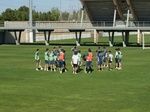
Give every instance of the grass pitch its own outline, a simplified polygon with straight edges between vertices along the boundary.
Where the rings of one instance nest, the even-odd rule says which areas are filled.
[[[69,46],[65,47],[67,55],[67,67],[69,70],[68,72],[63,74],[59,74],[59,72],[53,72],[35,71],[34,60],[34,53],[35,49],[39,48],[41,53],[42,63],[44,60],[44,56],[45,46],[8,46],[2,45],[0,48],[0,112],[149,112],[150,110],[150,56],[150,50],[144,50],[144,51],[140,48],[122,48],[123,58],[123,70],[119,71],[115,70],[111,71],[106,70],[99,72],[96,69],[96,63],[94,60],[94,72],[90,75],[86,74],[82,71],[77,75],[73,75],[70,63],[72,54]],[[87,50],[88,46],[86,47],[81,47],[82,53],[83,53]],[[90,47],[94,52],[97,47]],[[108,48],[110,49],[114,52],[114,48]]]

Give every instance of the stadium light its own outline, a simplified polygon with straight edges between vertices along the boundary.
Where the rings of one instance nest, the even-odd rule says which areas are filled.
[[[84,5],[81,9],[81,28],[83,26],[84,14]]]
[[[29,25],[32,30],[32,5],[33,1],[31,0],[29,0]]]
[[[33,0],[29,0],[29,42],[32,43],[33,43],[33,28],[32,30],[33,25],[32,14],[32,6]]]
[[[60,17],[59,18],[61,22],[62,18],[62,10],[61,12],[62,9],[61,4],[61,0],[60,1]]]

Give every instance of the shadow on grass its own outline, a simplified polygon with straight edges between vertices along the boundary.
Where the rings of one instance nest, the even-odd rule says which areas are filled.
[[[92,42],[83,42],[79,45],[84,46],[104,46],[109,47],[109,46],[108,42],[100,42],[96,44]],[[50,43],[49,46],[76,46],[76,44],[74,43],[69,43],[65,42],[67,43],[64,42],[62,43]],[[45,45],[45,43],[20,43],[20,45],[36,45],[34,46],[41,45]],[[130,43],[126,46],[129,47],[141,47],[143,46],[136,43]],[[114,42],[114,47],[121,47],[124,45],[120,42]],[[15,44],[4,44],[0,43],[0,45],[17,45]],[[150,47],[150,45],[146,45],[146,47]]]

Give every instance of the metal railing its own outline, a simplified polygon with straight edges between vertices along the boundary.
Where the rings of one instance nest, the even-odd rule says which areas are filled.
[[[111,21],[104,21],[98,22],[100,21],[94,22],[88,22],[90,21],[86,22],[82,22],[84,23],[78,22],[44,22],[38,21],[40,22],[35,22],[34,26],[39,27],[45,27],[60,28],[82,28],[80,27],[84,28],[88,28],[99,27],[109,27],[113,26],[113,22]]]
[[[129,23],[129,27],[150,27],[150,21],[130,21]]]
[[[61,22],[51,21],[36,21],[34,22],[33,23],[33,28],[38,28],[45,29],[43,28],[59,29],[63,29],[80,28],[89,29],[105,27],[129,27],[133,28],[133,27],[137,28],[138,27],[150,27],[150,21],[129,21],[127,26],[126,22],[122,21],[117,21],[115,25],[116,26],[113,26],[113,21],[100,21],[82,22],[84,23],[78,22],[71,22],[65,21]],[[21,22],[23,21],[16,21],[10,22],[12,21],[7,21],[1,25],[7,28],[29,28],[29,22],[27,21]]]

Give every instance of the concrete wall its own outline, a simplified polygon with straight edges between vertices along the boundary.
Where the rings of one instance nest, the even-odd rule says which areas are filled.
[[[5,31],[5,37],[4,42],[7,44],[15,44],[15,36],[14,32]],[[22,31],[21,38],[20,42],[23,43],[28,43],[29,42],[28,35],[29,37],[28,32],[26,29],[23,33]],[[19,33],[16,34],[19,35]]]
[[[50,40],[58,40],[71,39],[75,39],[75,33],[65,32],[53,32],[52,31]],[[11,32],[5,31],[4,35],[5,35],[4,43],[9,44],[15,44],[15,37],[14,32]],[[30,39],[29,38],[29,31],[27,30],[26,29],[23,33],[22,31],[20,43],[29,43]],[[33,40],[38,41],[44,41],[45,37],[44,39],[44,32],[42,33],[36,32],[36,34],[34,34],[35,39]],[[91,32],[83,32],[82,37],[83,38],[90,38],[91,36]],[[18,32],[17,35],[19,35]]]
[[[62,33],[56,32],[52,32],[50,39],[51,40],[60,40],[71,39],[75,39],[75,33],[65,32],[60,32]],[[37,33],[36,36],[36,41],[44,41],[44,35],[41,33]],[[82,38],[90,38],[91,36],[91,32],[83,32],[82,34]]]
[[[14,33],[12,32],[5,31],[5,37],[4,42],[7,44],[15,44],[15,40]]]
[[[4,31],[0,31],[0,44],[3,44],[4,42],[4,38],[5,36],[4,33],[5,35]]]
[[[67,30],[70,27],[74,27],[72,26],[77,27],[82,25],[80,23],[72,22],[74,23],[66,22],[54,22],[48,21],[50,22],[36,22],[35,24],[36,26],[41,28],[44,27],[44,28],[49,27],[56,28],[55,31],[56,32],[52,32],[51,37],[50,39],[52,40],[56,40],[71,39],[75,39],[75,33],[71,33]],[[16,27],[19,29],[19,28],[24,27],[28,27],[29,24],[28,21],[5,21],[5,27],[11,28]],[[15,37],[14,32],[10,32],[6,31],[5,34],[5,43],[8,44],[6,43],[11,43],[15,44]],[[31,39],[29,38],[30,36],[30,31],[28,30],[26,30],[23,32],[22,33],[20,42],[23,43],[29,43]],[[44,32],[42,33],[40,33],[36,31],[36,32],[37,33],[33,32],[34,36],[32,37],[36,37],[32,40],[37,41],[44,41]],[[91,37],[91,33],[89,32],[83,32],[82,37],[83,38],[87,38]],[[61,28],[67,27],[67,29],[60,29]],[[86,26],[88,26],[86,22],[85,25]],[[57,29],[58,27],[59,29]]]

